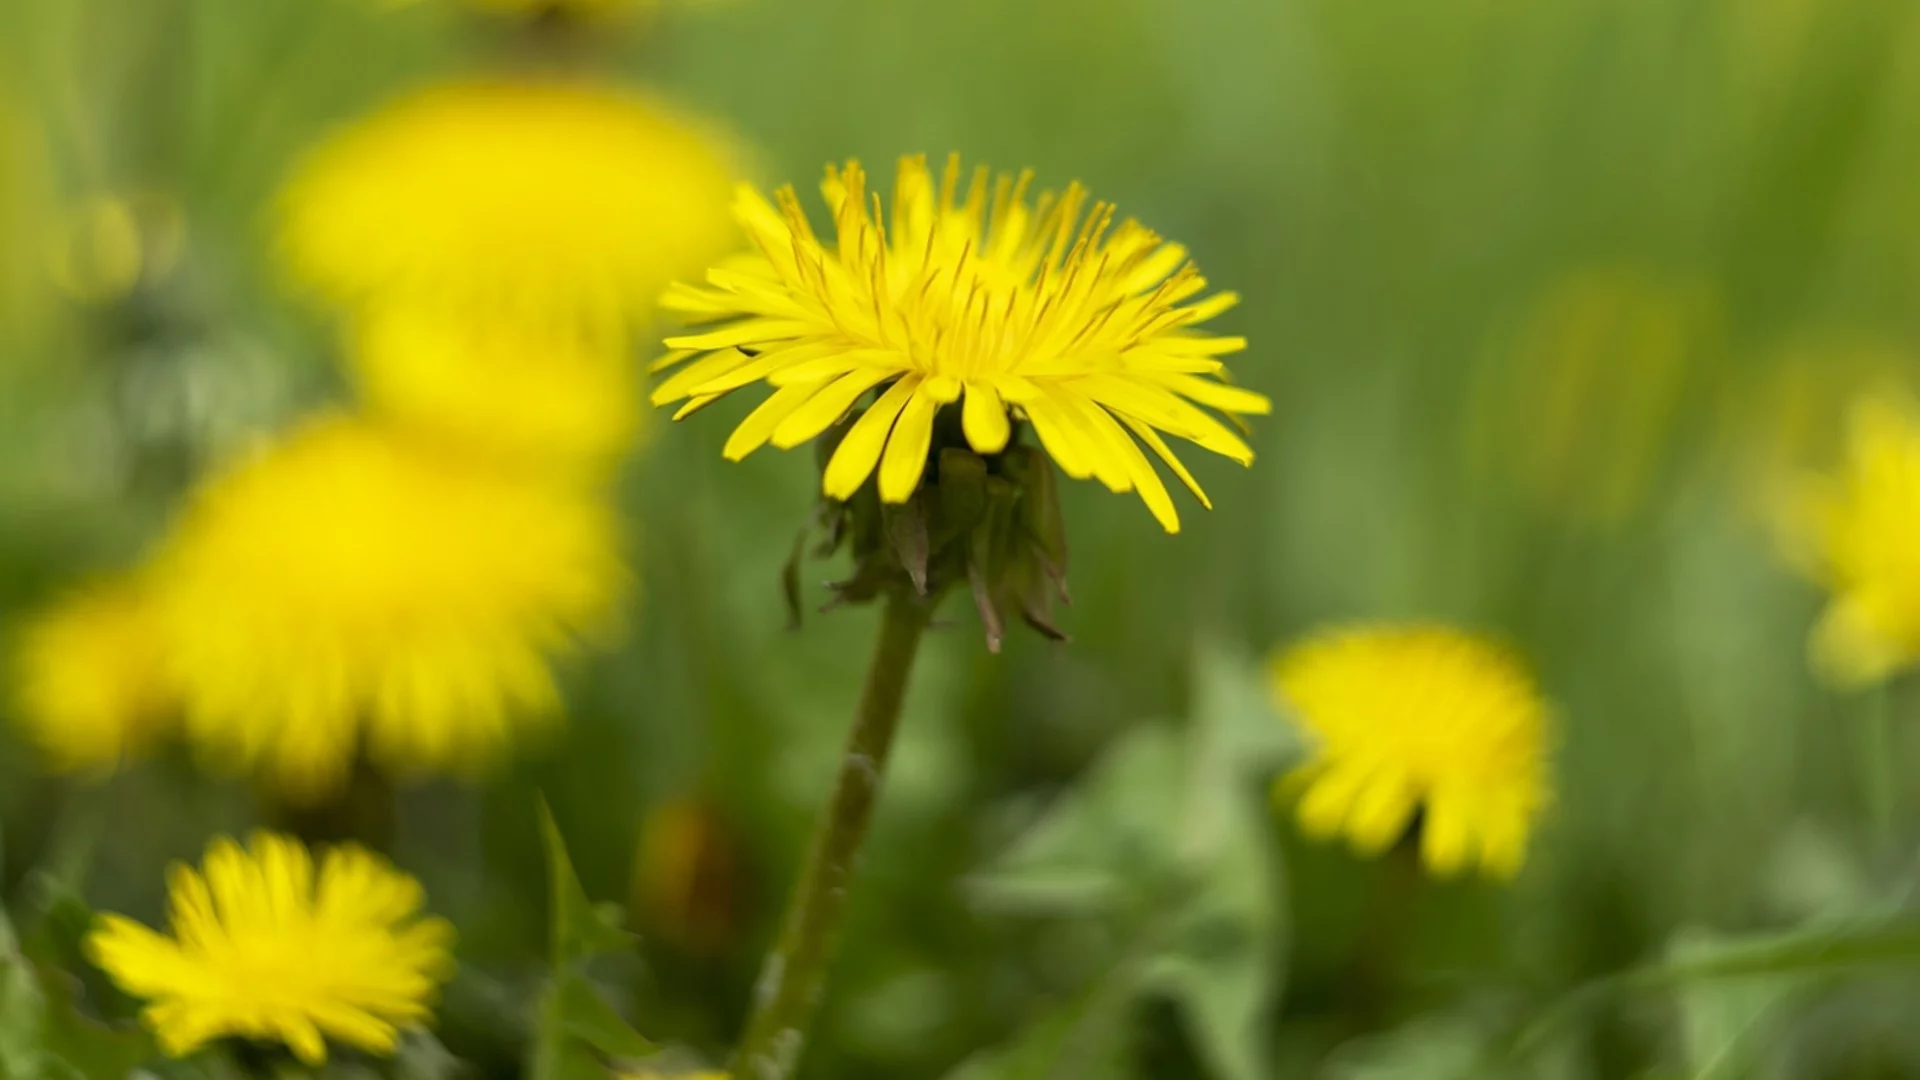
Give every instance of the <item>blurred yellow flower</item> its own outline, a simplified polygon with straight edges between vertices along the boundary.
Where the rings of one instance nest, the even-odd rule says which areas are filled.
[[[713,134],[648,98],[581,82],[504,80],[453,83],[406,95],[322,143],[296,171],[279,200],[280,249],[294,280],[351,313],[372,305],[410,304],[456,317],[518,320],[527,331],[618,335],[647,320],[665,284],[706,264],[738,243],[726,206],[735,168],[731,153]]]
[[[1168,532],[1178,531],[1178,513],[1142,442],[1207,506],[1206,496],[1160,435],[1165,431],[1246,465],[1254,455],[1243,440],[1201,405],[1228,414],[1265,414],[1266,397],[1228,384],[1220,357],[1244,349],[1245,340],[1195,329],[1237,302],[1230,292],[1186,304],[1207,286],[1184,252],[1131,219],[1115,224],[1113,207],[1092,202],[1079,184],[1028,202],[1031,174],[997,176],[977,167],[963,193],[957,156],[936,179],[922,157],[899,162],[888,223],[857,162],[828,170],[822,191],[836,223],[831,246],[816,237],[791,187],[776,192],[777,206],[742,185],[734,211],[760,251],[710,270],[706,286],[676,285],[662,303],[694,321],[722,326],[670,340],[656,371],[685,364],[656,389],[656,405],[688,399],[676,419],[738,388],[764,381],[776,391],[735,429],[724,454],[736,460],[769,442],[790,449],[834,426],[870,389],[881,392],[844,434],[824,471],[823,489],[830,498],[848,500],[876,470],[883,501],[906,502],[923,474],[941,407],[959,402],[964,439],[979,454],[999,454],[1014,436],[1008,412],[1029,421],[1047,452],[1070,477],[1096,477],[1115,492],[1136,491]]]
[[[217,760],[260,767],[292,798],[319,796],[345,776],[362,741],[376,763],[401,774],[480,765],[527,724],[556,715],[560,704],[550,659],[576,646],[578,635],[608,626],[626,583],[614,508],[571,489],[482,469],[426,443],[354,419],[326,415],[214,478],[191,504],[156,558],[153,577],[171,677],[181,689],[187,733]]]
[[[1270,670],[1275,697],[1316,741],[1313,757],[1281,783],[1284,789],[1299,792],[1298,817],[1306,833],[1327,839],[1344,834],[1356,851],[1374,855],[1392,846],[1417,825],[1422,859],[1435,874],[1454,875],[1476,863],[1493,875],[1510,878],[1522,864],[1531,827],[1551,798],[1546,761],[1547,707],[1518,658],[1487,640],[1439,625],[1364,624],[1324,631],[1275,654]]]
[[[627,341],[584,332],[532,331],[511,319],[457,317],[402,305],[370,311],[358,321],[348,353],[358,391],[373,410],[400,424],[433,434],[474,454],[512,464],[573,466],[610,463],[634,443],[641,421],[642,378]]]
[[[1874,683],[1912,665],[1920,655],[1920,411],[1903,395],[1863,397],[1851,410],[1844,460],[1834,475],[1805,481],[1785,501],[1781,509],[1782,540],[1788,555],[1831,589],[1833,599],[1811,637],[1810,647],[1815,666],[1824,676],[1844,687]]]
[[[184,1057],[217,1038],[236,1037],[282,1042],[310,1066],[325,1062],[327,1038],[373,1053],[392,1054],[400,1031],[428,1023],[437,987],[451,972],[452,927],[443,920],[419,916],[425,898],[417,882],[366,850],[349,845],[324,852],[316,876],[314,858],[296,839],[258,832],[246,850],[225,837],[210,844],[202,872],[176,863],[169,880],[171,937],[119,915],[103,915],[86,941],[89,955],[123,990],[148,1002],[142,1015],[168,1056]]]
[[[1485,466],[1511,481],[1532,501],[1593,525],[1616,525],[1639,511],[1670,457],[1684,404],[1700,389],[1716,348],[1718,319],[1713,297],[1698,284],[1637,266],[1587,268],[1553,284],[1535,301],[1515,330],[1495,343],[1482,368],[1483,396],[1469,424]]]
[[[11,669],[17,719],[58,769],[84,769],[113,765],[157,736],[174,706],[161,674],[160,651],[147,594],[136,580],[115,580],[80,590],[25,620],[13,644]]]

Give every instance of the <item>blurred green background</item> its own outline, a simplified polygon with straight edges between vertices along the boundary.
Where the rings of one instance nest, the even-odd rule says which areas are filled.
[[[1920,822],[1911,689],[1840,697],[1808,674],[1804,640],[1821,598],[1775,559],[1762,504],[1779,471],[1827,462],[1848,396],[1874,380],[1908,378],[1920,327],[1920,12],[1907,0],[742,0],[682,10],[600,43],[591,60],[612,78],[663,88],[746,136],[762,180],[810,187],[825,161],[948,152],[1091,189],[1190,249],[1212,281],[1246,296],[1221,327],[1252,339],[1235,376],[1273,398],[1252,469],[1194,461],[1218,508],[1164,536],[1135,500],[1069,484],[1074,594],[1064,647],[1024,634],[990,657],[964,602],[953,601],[921,664],[807,1076],[824,1078],[1011,1077],[1920,1077],[1920,983],[1896,967],[1845,980],[1818,964],[1750,979],[1681,981],[1556,1011],[1577,986],[1639,964],[1905,910]],[[160,528],[186,485],[237,440],[342,394],[325,325],[285,297],[267,256],[263,209],[296,154],[331,126],[418,82],[485,65],[500,43],[447,11],[335,0],[18,0],[0,9],[0,623],[90,571],[125,565]],[[571,671],[568,733],[477,790],[439,783],[404,794],[396,856],[462,930],[462,970],[437,1036],[481,1075],[513,1075],[545,925],[533,792],[546,793],[591,896],[630,904],[643,955],[598,973],[642,1030],[718,1055],[727,1046],[831,770],[875,627],[873,611],[837,610],[788,633],[778,575],[812,502],[814,466],[806,452],[721,460],[733,400],[695,424],[657,426],[623,482],[643,585],[625,642]],[[1441,618],[1517,642],[1557,707],[1556,804],[1519,882],[1413,884],[1394,867],[1302,841],[1264,794],[1270,775],[1180,748],[1260,743],[1259,656],[1316,624],[1369,616]],[[69,859],[92,904],[157,918],[164,864],[255,820],[250,794],[163,759],[97,785],[46,778],[30,752],[0,732],[1,885],[19,903],[37,867]],[[1160,861],[1186,831],[1232,838],[1187,892],[1160,888]],[[116,282],[97,200],[134,208],[140,273]],[[1231,792],[1233,830],[1182,817],[1182,785]],[[1875,750],[1866,719],[1893,709],[1894,744]],[[1088,900],[1086,875],[1126,888],[1125,902]],[[1880,768],[1896,778],[1890,812],[1868,798]]]

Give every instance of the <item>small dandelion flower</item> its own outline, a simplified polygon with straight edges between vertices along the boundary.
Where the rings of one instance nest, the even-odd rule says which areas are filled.
[[[569,81],[500,81],[442,85],[406,96],[326,141],[299,167],[280,200],[280,249],[293,279],[350,313],[370,304],[416,304],[457,316],[513,317],[530,328],[616,333],[646,321],[664,285],[733,248],[738,241],[725,204],[735,173],[731,152],[710,132],[649,98]]]
[[[1456,874],[1476,862],[1493,875],[1509,877],[1519,869],[1534,820],[1551,800],[1545,754],[1546,706],[1518,658],[1491,642],[1442,626],[1365,625],[1326,631],[1277,653],[1271,667],[1274,693],[1318,745],[1311,759],[1281,784],[1299,792],[1298,817],[1305,832],[1327,839],[1344,834],[1359,852],[1375,855],[1391,846],[1418,822],[1422,860],[1438,875]]]
[[[483,468],[417,440],[350,418],[326,415],[213,479],[192,503],[155,560],[153,578],[171,678],[180,689],[187,734],[214,758],[262,769],[292,798],[321,795],[345,775],[361,743],[379,765],[401,775],[484,764],[528,724],[557,715],[560,698],[549,662],[608,624],[626,583],[615,512],[599,498]]]
[[[1902,395],[1874,395],[1856,402],[1849,417],[1846,455],[1836,475],[1803,483],[1782,509],[1782,539],[1788,554],[1831,590],[1833,599],[1812,635],[1810,647],[1817,671],[1842,687],[1875,683],[1911,666],[1920,655],[1920,411]]]
[[[1230,292],[1195,300],[1208,285],[1180,248],[1089,198],[1079,185],[1029,200],[1031,174],[994,176],[977,168],[962,192],[957,157],[935,178],[923,158],[905,158],[898,166],[888,220],[857,162],[828,170],[823,188],[837,235],[828,243],[815,235],[790,187],[776,193],[777,205],[742,186],[734,210],[759,251],[711,270],[705,286],[676,285],[662,305],[714,328],[670,340],[657,370],[679,367],[653,394],[656,405],[686,400],[677,418],[750,383],[766,382],[775,391],[734,430],[724,454],[737,460],[768,442],[789,449],[828,431],[871,390],[879,395],[844,433],[825,468],[822,488],[829,498],[847,501],[877,470],[880,499],[898,505],[914,494],[934,446],[935,419],[945,406],[956,405],[965,442],[979,455],[999,454],[1014,437],[1010,417],[1027,421],[1061,471],[1076,478],[1096,478],[1115,492],[1137,492],[1167,531],[1177,531],[1180,519],[1148,451],[1208,506],[1206,496],[1162,436],[1168,433],[1245,464],[1252,449],[1208,409],[1227,414],[1265,414],[1268,399],[1225,382],[1221,357],[1244,348],[1244,338],[1213,335],[1197,327],[1237,302]]]
[[[173,706],[162,675],[156,629],[146,591],[137,580],[115,580],[80,590],[24,621],[10,655],[16,714],[29,735],[58,769],[77,770],[110,766],[144,747],[160,733]]]
[[[393,1053],[400,1032],[427,1024],[438,985],[450,974],[452,929],[445,921],[419,915],[425,898],[418,883],[379,857],[352,845],[326,851],[319,862],[294,838],[259,832],[246,850],[225,837],[210,845],[201,870],[176,864],[169,878],[171,937],[118,915],[103,915],[86,941],[89,955],[123,990],[148,1002],[141,1016],[168,1055],[181,1058],[221,1037],[283,1042],[301,1061],[317,1066],[326,1060],[326,1039],[384,1056]]]
[[[347,355],[361,398],[377,413],[401,425],[432,434],[471,453],[510,465],[593,466],[611,463],[636,442],[641,422],[642,376],[624,339],[609,340],[593,333],[531,330],[511,319],[453,317],[427,309],[402,305],[371,311],[358,320]]]

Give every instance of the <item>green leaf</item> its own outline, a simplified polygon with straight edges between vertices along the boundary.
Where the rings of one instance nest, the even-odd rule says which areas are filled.
[[[1278,859],[1270,843],[1261,804],[1237,784],[1227,789],[1239,799],[1221,803],[1213,856],[1193,885],[1188,902],[1178,911],[1169,943],[1151,960],[1143,982],[1178,1003],[1186,1016],[1195,1042],[1214,1075],[1231,1080],[1264,1080],[1271,1075],[1268,1018],[1280,990],[1283,969],[1285,907]]]
[[[1035,913],[1086,915],[1116,909],[1141,889],[1144,882],[1174,872],[1177,838],[1168,825],[1181,819],[1184,754],[1176,733],[1163,725],[1142,725],[1121,736],[1084,779],[1060,799],[1013,846],[968,882],[971,894],[980,903],[997,908]]]
[[[655,1045],[635,1031],[599,994],[584,976],[561,978],[555,988],[559,1026],[568,1036],[608,1057],[621,1058],[643,1057],[656,1052]]]
[[[945,1080],[1124,1080],[1127,1076],[1127,1012],[1133,996],[1123,984],[1132,980],[1124,971],[1100,984],[1074,1004],[1055,1010],[1030,1023],[1016,1040],[997,1048],[976,1053],[946,1075]]]
[[[1757,1062],[1756,1055],[1767,1034],[1777,1026],[1772,1021],[1803,980],[1791,974],[1729,980],[1712,980],[1684,983],[1676,988],[1681,1040],[1688,1068],[1694,1080],[1725,1080],[1750,1075]],[[1727,947],[1725,939],[1709,933],[1696,931],[1678,936],[1669,950],[1672,961],[1682,964],[1710,956]]]
[[[587,898],[568,857],[561,833],[544,799],[539,804],[541,830],[550,868],[552,915],[552,974],[541,999],[530,1072],[535,1080],[605,1080],[605,1059],[642,1056],[654,1052],[652,1044],[640,1036],[598,995],[582,969],[590,957],[626,950],[634,940],[622,927],[621,911],[616,905],[596,905]]]
[[[1469,1015],[1449,1014],[1419,1019],[1393,1031],[1348,1043],[1332,1054],[1323,1073],[1331,1080],[1491,1080],[1508,1074],[1492,1066],[1490,1058],[1491,1037],[1485,1027]]]
[[[542,799],[539,804],[540,827],[547,856],[550,881],[552,962],[556,973],[594,955],[623,951],[633,944],[633,936],[623,929],[618,907],[595,905],[587,898],[570,861],[562,836],[546,802]]]
[[[0,1080],[36,1080],[45,1069],[44,1034],[46,1011],[45,997],[31,967],[19,952],[9,922],[0,914]]]
[[[1302,751],[1298,734],[1274,710],[1261,666],[1240,646],[1203,638],[1195,645],[1193,667],[1194,697],[1189,759],[1192,773],[1188,780],[1189,801],[1184,819],[1183,856],[1203,864],[1213,856],[1212,847],[1225,842],[1243,811],[1246,786],[1274,776]]]
[[[1767,935],[1732,939],[1713,945],[1699,944],[1665,961],[1640,969],[1626,977],[1629,984],[1641,987],[1766,976],[1834,974],[1858,968],[1920,966],[1920,924],[1907,918],[1892,920],[1853,920]]]
[[[112,1028],[82,1014],[77,1003],[79,980],[62,970],[61,963],[78,954],[79,940],[94,916],[78,897],[60,887],[34,889],[43,899],[36,926],[27,942],[19,941],[4,914],[0,912],[0,1078],[62,1076],[88,1080],[121,1080],[154,1055],[151,1040],[141,1028]]]
[[[1197,651],[1195,717],[1185,734],[1163,725],[1143,725],[1123,734],[1077,786],[971,884],[976,899],[1009,911],[1110,920],[1114,938],[1141,952],[1116,966],[1117,996],[1128,1003],[1149,992],[1162,994],[1182,1009],[1199,1053],[1220,1080],[1264,1080],[1271,1075],[1268,1022],[1279,993],[1287,942],[1281,870],[1259,789],[1298,749],[1292,734],[1271,710],[1257,665],[1242,652],[1205,644]],[[988,1076],[1027,1076],[1019,1062],[1045,1055],[1050,1036],[1034,1029],[1010,1048],[975,1063]]]

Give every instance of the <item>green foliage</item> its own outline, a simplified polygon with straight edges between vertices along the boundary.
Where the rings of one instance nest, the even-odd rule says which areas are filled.
[[[83,1013],[77,1000],[78,980],[52,961],[73,956],[74,924],[83,932],[92,915],[75,897],[63,894],[36,913],[33,940],[22,942],[4,911],[0,909],[0,1080],[121,1080],[155,1055],[151,1041],[141,1031],[111,1028]]]
[[[578,75],[655,89],[739,132],[758,180],[812,185],[823,163],[857,154],[878,177],[897,153],[955,151],[1057,187],[1074,178],[1189,249],[1212,283],[1246,297],[1221,327],[1250,339],[1233,372],[1276,404],[1249,434],[1251,470],[1191,455],[1214,510],[1182,505],[1183,534],[1163,537],[1133,499],[1062,477],[1056,495],[1072,541],[1073,604],[1050,615],[1070,645],[1013,633],[990,659],[970,605],[952,595],[920,661],[811,1056],[813,1080],[1036,1077],[1246,1080],[1250,1077],[1861,1080],[1920,1074],[1912,894],[1899,861],[1920,835],[1920,699],[1910,678],[1890,688],[1888,746],[1869,739],[1865,704],[1820,687],[1803,660],[1820,595],[1780,560],[1752,499],[1754,459],[1819,466],[1856,384],[1844,357],[1868,350],[1894,380],[1920,386],[1913,309],[1920,292],[1920,23],[1909,0],[737,0],[666,4],[660,21],[566,42]],[[346,398],[337,335],[283,290],[262,224],[287,167],[326,130],[410,86],[523,59],[442,4],[349,0],[30,0],[0,4],[0,643],[40,600],[146,549],[197,477],[287,418]],[[842,740],[871,640],[872,612],[842,609],[787,634],[785,609],[816,611],[851,567],[787,559],[818,490],[804,454],[720,455],[746,394],[703,424],[660,425],[619,489],[642,583],[625,638],[566,673],[566,728],[472,793],[447,782],[404,793],[393,855],[460,930],[463,975],[426,1043],[390,1069],[522,1075],[536,1029],[544,1076],[585,1077],[644,1054],[625,1021],[723,1058]],[[1329,620],[1441,618],[1512,639],[1557,707],[1556,803],[1516,884],[1430,883],[1412,901],[1377,1000],[1355,1004],[1379,875],[1342,850],[1305,843],[1265,805],[1264,786],[1290,754],[1250,657]],[[99,789],[58,780],[12,730],[12,695],[0,690],[0,899],[16,926],[0,953],[0,1071],[9,1080],[139,1038],[68,946],[87,907],[158,917],[166,863],[259,821],[251,789],[163,754]],[[172,267],[115,302],[81,301],[40,280],[74,210],[99,196],[154,194],[179,206],[183,241]],[[1598,275],[1655,310],[1703,311],[1714,340],[1684,356],[1647,356],[1622,309],[1595,302],[1527,338],[1555,297]],[[635,851],[656,808],[696,798],[723,819],[687,881]],[[638,861],[711,920],[696,941],[636,891]],[[240,1066],[219,1056],[147,1066],[172,1080],[238,1080]],[[525,808],[529,790],[546,789],[566,822],[570,857]],[[620,922],[587,897],[628,902],[648,942],[643,966]],[[77,800],[99,816],[78,843],[61,808]],[[917,563],[918,529],[897,519],[887,541]],[[47,919],[46,870],[74,900]]]
[[[607,1060],[646,1057],[656,1050],[601,995],[588,973],[588,963],[596,958],[632,948],[634,938],[622,928],[623,916],[617,906],[593,904],[587,897],[574,870],[557,824],[543,799],[539,806],[540,832],[548,863],[550,910],[550,972],[538,1006],[538,1019],[528,1072],[536,1080],[597,1080],[607,1074]]]
[[[1269,1018],[1280,991],[1288,930],[1271,823],[1257,792],[1290,752],[1290,741],[1267,707],[1252,663],[1225,647],[1206,645],[1196,655],[1196,704],[1185,732],[1163,724],[1142,724],[1124,733],[1070,792],[969,884],[983,908],[1101,925],[1113,947],[1074,999],[1041,1019],[1009,1047],[977,1058],[955,1073],[957,1080],[1038,1080],[1049,1077],[1128,1076],[1126,1041],[1141,999],[1158,994],[1178,1004],[1210,1069],[1221,1080],[1262,1080],[1270,1075]]]

